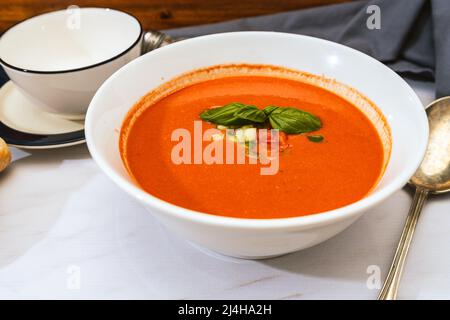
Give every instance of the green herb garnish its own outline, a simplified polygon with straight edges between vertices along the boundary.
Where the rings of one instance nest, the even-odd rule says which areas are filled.
[[[248,105],[246,105],[237,110],[234,114],[234,116],[238,117],[238,118],[251,121],[257,123],[263,123],[266,121],[267,117],[263,110],[258,109],[256,106]]]
[[[275,110],[279,108],[280,107],[270,105],[270,106],[265,107],[263,110],[264,113],[268,116]]]
[[[283,108],[279,107],[273,110],[273,106],[269,106],[271,110],[268,116],[268,118],[272,127],[288,134],[297,134],[315,131],[321,128],[322,124],[319,118],[309,113],[295,108],[289,107]]]
[[[307,138],[312,142],[318,143],[323,141],[324,139],[325,138],[321,135],[308,135]]]
[[[262,110],[252,105],[247,105],[240,103],[231,103],[224,106],[212,109],[208,109],[200,114],[201,119],[218,125],[227,126],[238,127],[246,125],[257,125],[266,124],[267,127],[271,126],[273,128],[284,132],[288,134],[300,134],[315,131],[321,128],[322,124],[320,119],[314,115],[305,111],[290,107],[280,107],[269,105]]]
[[[218,125],[229,126],[237,126],[237,127],[253,123],[253,121],[243,118],[236,116],[235,113],[239,111],[243,108],[249,106],[239,103],[231,103],[224,106],[216,108],[206,110],[200,114],[200,118],[205,121],[213,123]]]

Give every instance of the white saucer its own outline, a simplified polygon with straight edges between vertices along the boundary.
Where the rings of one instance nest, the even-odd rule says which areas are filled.
[[[57,148],[84,143],[84,125],[83,121],[65,119],[43,111],[35,106],[11,81],[7,81],[0,89],[0,135],[8,144],[22,148],[39,149]]]

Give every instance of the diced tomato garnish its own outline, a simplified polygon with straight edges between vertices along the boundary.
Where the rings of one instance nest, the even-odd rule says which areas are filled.
[[[290,146],[288,142],[288,138],[287,134],[281,131],[278,131],[279,141],[279,150],[282,151],[286,149]],[[270,130],[265,130],[263,131],[259,131],[258,136],[260,138],[264,141],[265,139],[267,142],[267,146],[270,147],[272,143],[275,143],[275,139],[273,139],[272,135]]]

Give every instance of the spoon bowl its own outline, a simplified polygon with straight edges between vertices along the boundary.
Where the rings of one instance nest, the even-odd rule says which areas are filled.
[[[429,121],[429,126],[430,130],[429,141],[425,156],[421,165],[409,182],[412,185],[426,189],[431,193],[442,193],[450,191],[450,97],[445,97],[435,101],[427,107],[426,111]]]

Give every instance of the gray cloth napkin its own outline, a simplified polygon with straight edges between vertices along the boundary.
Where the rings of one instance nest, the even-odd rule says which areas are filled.
[[[345,3],[251,18],[240,19],[221,23],[168,30],[165,31],[172,36],[186,38],[215,33],[253,30],[286,32],[313,36],[341,43],[366,53],[383,62],[400,74],[434,80],[436,84],[436,93],[437,97],[450,95],[450,0],[370,0]],[[368,13],[367,8],[371,5],[377,5],[380,9],[380,29],[368,29],[367,20],[373,13]]]

